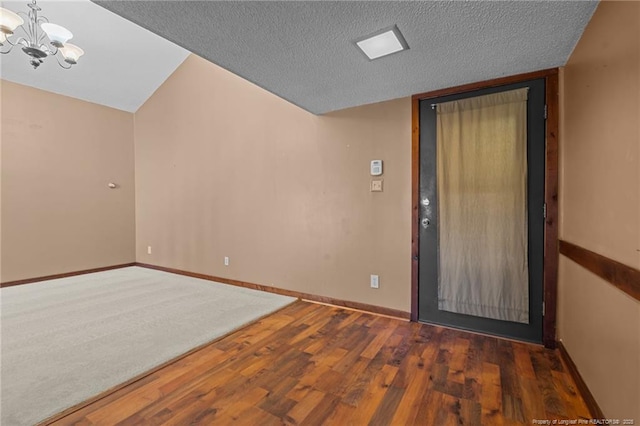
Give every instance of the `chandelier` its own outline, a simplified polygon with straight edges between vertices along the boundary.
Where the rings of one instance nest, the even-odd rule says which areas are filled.
[[[62,26],[51,23],[45,16],[39,16],[41,8],[36,4],[36,0],[32,0],[32,2],[27,4],[30,9],[28,13],[22,12],[15,13],[7,9],[0,7],[0,53],[5,54],[11,52],[14,47],[20,46],[22,51],[30,57],[30,63],[35,70],[42,64],[44,59],[50,56],[54,56],[61,67],[67,69],[71,68],[84,53],[82,49],[72,44],[66,42],[73,37],[71,32]],[[19,30],[19,34],[13,33]],[[63,62],[59,57],[62,56]]]

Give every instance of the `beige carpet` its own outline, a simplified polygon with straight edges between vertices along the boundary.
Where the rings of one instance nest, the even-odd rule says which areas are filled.
[[[173,358],[293,302],[291,298],[138,267],[126,268],[0,289],[1,346],[0,371],[0,424],[8,426],[33,424],[100,393]]]

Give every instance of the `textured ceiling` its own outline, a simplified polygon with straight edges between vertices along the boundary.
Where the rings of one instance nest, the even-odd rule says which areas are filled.
[[[253,2],[239,1],[95,1],[100,5],[314,113],[321,113],[467,83],[564,65],[596,7],[597,1],[523,1],[473,2],[427,1],[404,2],[338,1]],[[353,40],[395,24],[402,32],[411,50],[369,62],[355,46]],[[136,59],[130,66],[147,70],[153,68]]]
[[[131,112],[137,110],[184,60],[189,52],[154,34],[87,0],[64,1],[38,0],[42,15],[72,31],[74,36],[71,42],[81,47],[86,53],[72,69],[66,70],[59,67],[54,58],[48,58],[36,71],[31,67],[27,56],[17,48],[7,55],[0,56],[0,78],[7,80]],[[20,1],[3,1],[2,6],[15,12],[28,10],[26,0]]]

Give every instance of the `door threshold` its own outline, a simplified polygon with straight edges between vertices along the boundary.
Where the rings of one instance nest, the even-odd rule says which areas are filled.
[[[535,346],[544,347],[543,342],[538,342],[526,340],[518,339],[511,337],[501,335],[486,333],[474,330],[442,324],[434,322],[430,322],[421,320],[418,320],[418,323],[451,330],[457,331],[461,331],[484,337],[491,337],[507,341],[519,343],[528,344]]]

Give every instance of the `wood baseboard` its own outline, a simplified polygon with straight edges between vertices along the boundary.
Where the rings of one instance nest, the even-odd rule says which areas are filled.
[[[33,278],[12,281],[0,283],[1,288],[25,284],[28,284],[43,281],[57,279],[86,274],[105,271],[109,270],[122,268],[131,266],[135,266],[135,262],[129,263],[116,265],[71,272],[64,273],[45,276]]]
[[[586,269],[602,278],[640,302],[640,270],[634,268],[566,241],[560,239],[559,246],[560,253]]]
[[[577,386],[580,393],[585,403],[591,414],[592,418],[597,419],[602,419],[606,418],[603,413],[579,372],[576,365],[571,358],[562,342],[563,341],[557,341],[557,347],[562,359]]]
[[[321,303],[383,315],[408,320],[410,319],[410,313],[404,311],[357,302],[341,300],[323,296],[283,289],[275,287],[252,283],[204,274],[192,272],[171,268],[143,263],[136,263],[137,266],[143,267],[186,276],[208,280],[231,285],[269,292],[315,302]]]

